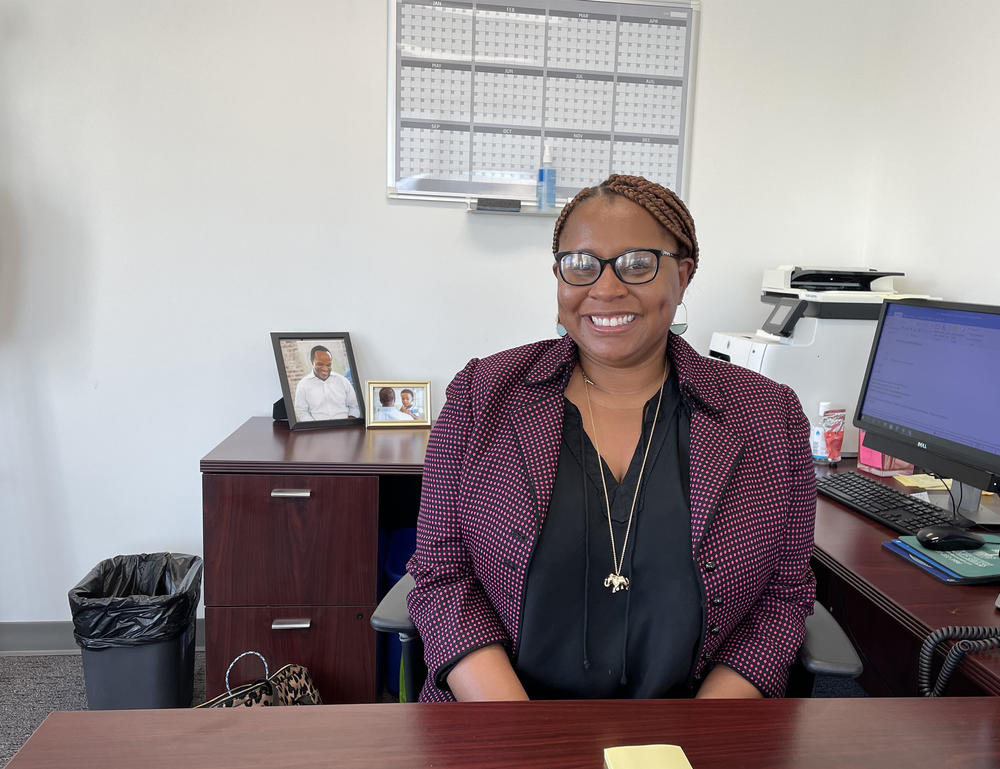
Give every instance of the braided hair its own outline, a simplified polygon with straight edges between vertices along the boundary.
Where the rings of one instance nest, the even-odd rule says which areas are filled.
[[[644,208],[669,232],[678,240],[682,250],[682,255],[693,260],[692,276],[697,268],[699,252],[693,220],[686,206],[673,191],[639,176],[614,174],[597,186],[582,189],[571,201],[564,206],[555,224],[553,238],[553,254],[558,251],[559,238],[566,221],[580,202],[591,198],[617,196],[625,198]]]

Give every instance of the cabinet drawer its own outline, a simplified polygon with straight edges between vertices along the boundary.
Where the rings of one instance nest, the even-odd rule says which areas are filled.
[[[206,606],[327,605],[375,604],[377,587],[377,517],[378,482],[376,477],[207,474],[203,476],[203,510],[205,565],[204,589]]]
[[[272,673],[285,664],[294,663],[306,666],[325,703],[353,703],[374,701],[376,638],[369,622],[372,607],[311,607],[294,606],[259,608],[206,608],[206,677],[207,699],[226,691],[225,674],[228,666],[237,655],[248,650],[259,651],[266,659]],[[263,666],[257,657],[250,655],[237,662],[230,674],[230,687],[263,678]],[[308,628],[272,629],[283,620],[287,624],[309,624]]]

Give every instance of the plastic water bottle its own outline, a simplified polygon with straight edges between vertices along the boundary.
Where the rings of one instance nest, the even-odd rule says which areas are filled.
[[[556,171],[553,165],[551,144],[546,143],[543,152],[543,160],[538,172],[536,192],[537,196],[537,207],[539,211],[553,210],[555,205]]]
[[[819,425],[813,427],[813,460],[823,464],[836,465],[840,462],[846,419],[846,411],[842,408],[835,407],[829,402],[821,402],[819,406]],[[818,426],[821,441],[818,452],[815,444],[819,442],[816,436]]]

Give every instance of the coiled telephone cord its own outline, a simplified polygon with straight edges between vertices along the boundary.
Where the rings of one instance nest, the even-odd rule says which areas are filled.
[[[966,654],[972,652],[981,652],[1000,647],[1000,627],[952,626],[939,629],[931,633],[924,641],[920,652],[918,664],[918,687],[920,695],[926,697],[936,697],[942,695],[952,674]],[[933,687],[930,683],[935,648],[939,644],[951,640],[957,641],[949,650]]]

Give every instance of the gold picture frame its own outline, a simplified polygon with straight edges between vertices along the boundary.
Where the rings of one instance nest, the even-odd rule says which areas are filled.
[[[429,381],[407,380],[367,380],[366,385],[367,400],[366,425],[370,428],[397,428],[430,427],[431,386]]]

